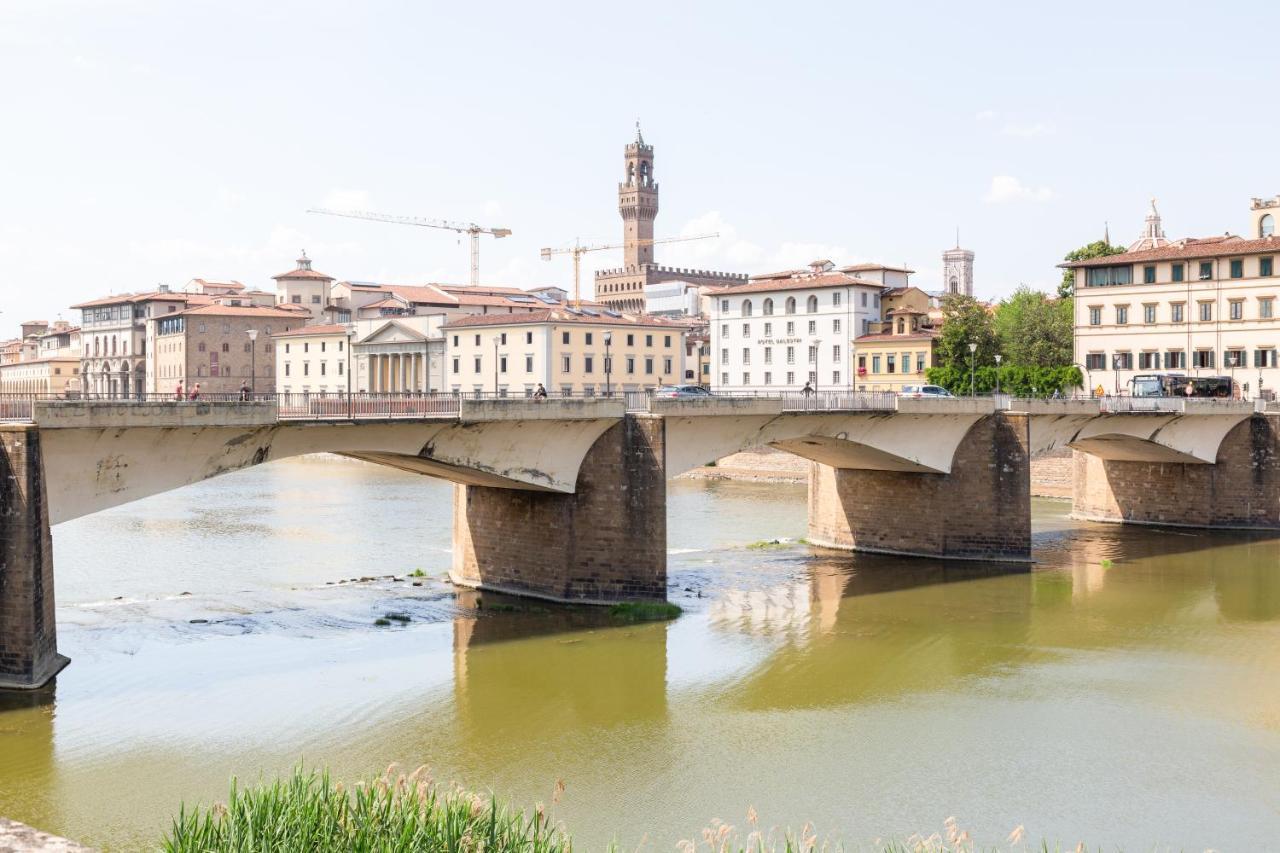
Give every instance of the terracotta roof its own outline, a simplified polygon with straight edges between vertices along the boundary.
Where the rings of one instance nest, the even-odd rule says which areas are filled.
[[[870,342],[887,340],[891,339],[904,340],[930,340],[935,339],[939,336],[940,332],[936,330],[921,329],[915,332],[900,334],[894,334],[890,332],[877,333],[860,336],[855,339],[855,342]]]
[[[743,284],[733,285],[708,291],[711,296],[764,292],[850,286],[867,286],[879,289],[883,287],[883,283],[859,278],[840,272],[832,272],[820,274],[798,274],[794,277],[762,279],[755,277]]]
[[[1256,239],[1245,239],[1232,234],[1205,238],[1185,238],[1158,248],[1123,253],[1097,258],[1059,264],[1059,268],[1078,268],[1120,265],[1153,261],[1217,257],[1227,255],[1261,254],[1280,251],[1280,241],[1272,237]]]
[[[308,312],[283,307],[233,306],[217,304],[211,304],[188,309],[169,315],[162,315],[154,319],[163,319],[167,316],[187,316],[191,315],[212,316],[273,317],[288,319],[297,319]]]
[[[574,323],[631,327],[649,327],[680,331],[686,329],[684,325],[652,317],[623,314],[618,317],[611,317],[602,313],[597,316],[570,313],[566,308],[551,309],[509,314],[467,315],[455,318],[444,324],[442,328],[455,328],[479,326],[519,325],[549,323]]]
[[[245,285],[237,281],[213,281],[196,278],[191,281],[204,286],[213,286],[226,289],[237,290],[241,290],[245,289]]]
[[[449,292],[457,295],[468,294],[493,295],[528,295],[528,291],[519,288],[499,286],[469,285],[465,286],[459,285],[436,285]]]
[[[323,325],[303,326],[292,330],[277,332],[270,337],[295,336],[341,335],[348,334],[349,327],[341,324],[321,324]]]
[[[407,307],[402,300],[392,297],[388,297],[381,300],[361,306],[363,308],[371,308],[394,307],[404,308]]]
[[[880,270],[914,274],[915,271],[905,267],[899,267],[873,263],[862,263],[839,268],[839,272],[853,273]]]
[[[209,304],[213,297],[203,294],[197,294],[179,293],[171,291],[149,291],[135,294],[127,294],[105,297],[69,306],[74,309],[121,303],[135,303],[154,300],[180,301],[197,304]]]
[[[275,275],[271,277],[276,280],[295,279],[305,279],[329,281],[334,281],[333,277],[324,274],[318,271],[307,269],[295,269],[288,272]]]

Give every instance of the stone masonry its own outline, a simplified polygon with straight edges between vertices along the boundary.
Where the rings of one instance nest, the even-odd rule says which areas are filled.
[[[871,470],[836,469],[816,462],[811,465],[809,492],[809,539],[813,544],[844,549],[949,558],[1029,562],[1030,558],[1029,424],[1027,415],[1002,413],[985,417],[971,428],[955,452],[951,474],[926,474]]]
[[[660,416],[629,416],[602,434],[583,460],[573,495],[456,484],[454,495],[454,554],[451,578],[461,585],[531,596],[562,602],[605,603],[633,600],[664,600],[666,595],[666,496],[664,463],[664,422]]]
[[[38,429],[32,425],[1,425],[0,430],[0,688],[38,688],[48,681],[70,661],[57,653],[56,638],[52,545]]]
[[[1074,462],[1075,482],[1073,508],[1075,516],[1090,520],[1144,524],[1218,528],[1280,529],[1280,414],[1267,413],[1245,420],[1228,433],[1219,447],[1216,464],[1158,463],[1104,460],[1087,453],[1076,452]]]

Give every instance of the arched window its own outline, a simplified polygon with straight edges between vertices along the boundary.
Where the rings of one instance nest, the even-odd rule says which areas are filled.
[[[897,330],[899,334],[903,334],[905,331],[905,323],[903,318],[899,317],[897,321]]]
[[[953,276],[950,281],[949,289],[951,293],[958,293],[958,279]]]
[[[743,300],[741,311],[743,317],[748,317],[752,316],[752,304],[750,300]]]
[[[809,295],[807,302],[807,313],[816,313],[818,310],[818,299],[816,295]]]
[[[1275,229],[1274,218],[1272,214],[1264,214],[1259,221],[1259,237],[1264,237],[1273,236]]]
[[[788,297],[785,303],[785,313],[789,315],[796,313],[796,301],[794,297]]]
[[[766,298],[763,303],[762,310],[763,315],[767,316],[771,316],[773,313],[774,304],[772,298]]]
[[[118,337],[113,335],[111,339],[111,355],[116,355],[117,351]]]

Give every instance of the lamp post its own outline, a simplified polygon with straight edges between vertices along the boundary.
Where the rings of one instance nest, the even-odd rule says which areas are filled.
[[[812,376],[813,374],[812,386],[815,396],[818,389],[819,381],[820,348],[823,340],[819,337],[813,339],[813,347],[814,355]]]
[[[976,396],[976,376],[975,372],[976,364],[976,357],[977,343],[971,342],[967,345],[970,352],[971,382],[971,398]]]
[[[256,339],[259,332],[255,329],[249,329],[246,332],[250,342],[251,362],[250,389],[250,394],[252,400],[256,394]]]
[[[996,364],[995,389],[995,393],[998,397],[1000,393],[1000,368],[1002,360],[1002,355],[997,353],[994,357]]]
[[[605,331],[603,336],[605,348],[605,359],[604,364],[606,379],[606,390],[605,397],[612,397],[611,386],[611,358],[610,351],[612,336],[612,331]]]
[[[498,351],[499,345],[499,337],[496,333],[493,339],[495,357],[493,369],[494,373],[494,397],[497,398],[498,394],[498,369],[499,365],[498,361],[499,357]]]

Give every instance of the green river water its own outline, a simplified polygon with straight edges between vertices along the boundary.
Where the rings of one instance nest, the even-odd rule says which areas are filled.
[[[995,845],[1020,823],[1031,837],[1125,849],[1280,850],[1280,539],[1129,528],[1071,522],[1059,501],[1034,504],[1035,569],[1006,575],[1000,567],[815,551],[798,543],[751,549],[756,541],[805,535],[805,494],[802,486],[717,482],[673,482],[669,496],[670,595],[687,613],[672,623],[615,628],[596,613],[537,608],[495,612],[438,580],[450,562],[451,486],[355,462],[310,459],[264,466],[61,525],[54,530],[60,646],[74,662],[44,694],[0,694],[0,814],[115,851],[154,848],[180,802],[222,799],[231,776],[252,780],[306,762],[351,780],[400,762],[529,805],[550,800],[557,779],[567,787],[554,811],[585,851],[616,839],[626,848],[668,850],[718,817],[741,827],[751,806],[766,826],[814,824],[820,835],[850,844],[938,829],[952,814],[980,840]],[[337,580],[413,572],[427,573],[421,587],[385,579],[338,585]],[[407,627],[377,628],[372,621],[391,609],[412,615]]]

